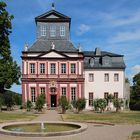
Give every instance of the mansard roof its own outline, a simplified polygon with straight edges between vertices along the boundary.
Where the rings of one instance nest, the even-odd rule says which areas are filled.
[[[28,52],[47,52],[51,50],[52,46],[51,47],[52,42],[53,42],[55,46],[55,50],[57,51],[64,52],[78,52],[78,49],[73,46],[75,45],[71,44],[73,43],[67,40],[53,40],[55,39],[51,40],[47,40],[39,39],[28,49]]]
[[[103,51],[100,52],[100,55],[98,55],[97,56],[96,51],[86,51],[82,52],[84,53],[84,69],[125,69],[125,67],[126,67],[123,59],[123,55],[121,55],[109,52]],[[107,64],[106,64],[105,60],[106,62],[106,60],[110,62]]]
[[[41,15],[36,17],[35,20],[37,22],[71,22],[71,18],[63,14],[58,12],[59,11],[53,10],[51,10]],[[52,14],[54,17],[51,17]]]
[[[102,57],[106,56],[115,57],[123,57],[123,55],[113,53],[105,51],[101,51],[101,55],[96,55],[96,52],[94,51],[84,51],[84,56],[87,57],[97,57],[101,56]]]

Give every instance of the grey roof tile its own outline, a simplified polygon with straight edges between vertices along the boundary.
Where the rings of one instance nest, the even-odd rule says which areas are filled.
[[[55,50],[63,52],[78,52],[78,49],[74,47],[74,46],[70,41],[66,40],[45,40],[39,39],[31,46],[32,47],[28,49],[28,52],[45,52],[50,51],[52,47],[51,46],[52,42],[53,42],[55,46]]]

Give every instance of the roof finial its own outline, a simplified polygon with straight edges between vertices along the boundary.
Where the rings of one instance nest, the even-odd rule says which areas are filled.
[[[52,10],[55,10],[55,3],[53,1],[52,6]]]

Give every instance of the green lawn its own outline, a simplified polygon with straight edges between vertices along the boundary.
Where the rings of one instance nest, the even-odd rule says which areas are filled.
[[[88,122],[105,122],[119,124],[117,123],[128,124],[133,124],[140,123],[140,110],[139,112],[137,111],[127,111],[129,112],[114,113],[116,112],[108,113],[109,112],[101,113],[87,112],[79,113],[81,114],[68,113],[63,115],[63,119],[66,121],[73,121]]]
[[[39,116],[32,113],[20,112],[14,112],[10,111],[12,112],[0,112],[0,123],[5,122],[21,121],[28,121],[33,119],[37,116]]]
[[[134,131],[132,134],[131,138],[128,140],[140,140],[140,131]]]

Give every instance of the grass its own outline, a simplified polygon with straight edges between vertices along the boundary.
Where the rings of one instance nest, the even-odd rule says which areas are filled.
[[[132,134],[131,138],[128,140],[140,140],[140,131],[134,131]]]
[[[21,121],[29,121],[33,119],[37,116],[39,116],[32,113],[22,112],[0,112],[0,123],[6,122]]]
[[[68,131],[76,129],[80,128],[79,127],[74,125],[60,124],[46,124],[46,122],[44,127],[46,128],[43,130],[41,130],[41,124],[28,124],[18,125],[8,126],[4,128],[11,131],[27,132],[55,132]]]
[[[108,113],[110,112],[100,113],[89,112],[85,112],[78,114],[73,114],[71,113],[65,114],[62,116],[65,121],[74,121],[87,122],[91,121],[96,122],[104,122],[108,123],[123,124],[140,124],[140,111],[129,111],[125,112],[122,112],[118,113],[112,112]]]

